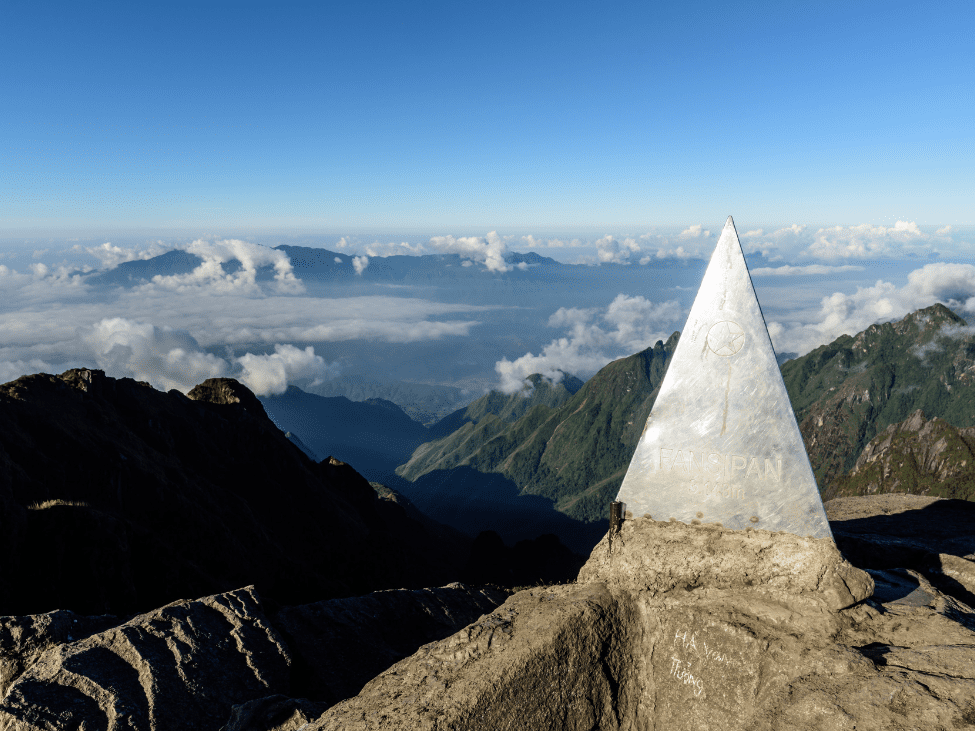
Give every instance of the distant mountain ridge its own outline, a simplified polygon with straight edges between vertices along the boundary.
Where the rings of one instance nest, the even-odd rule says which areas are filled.
[[[416,448],[430,437],[427,428],[410,418],[398,405],[385,399],[371,398],[361,402],[354,402],[343,396],[325,397],[303,391],[295,386],[290,386],[283,394],[260,397],[260,402],[276,425],[283,431],[295,434],[301,442],[321,458],[331,456],[353,465],[369,480],[382,481],[394,473],[395,468],[409,457]]]
[[[273,249],[286,253],[298,277],[322,282],[371,280],[421,282],[433,278],[468,279],[473,277],[520,276],[524,270],[538,267],[553,268],[569,266],[534,252],[509,252],[504,259],[513,269],[503,273],[487,269],[458,254],[397,255],[386,257],[368,257],[368,266],[359,272],[353,264],[356,254],[347,254],[326,249],[281,244]],[[201,256],[183,250],[175,249],[148,259],[123,262],[110,269],[97,271],[82,275],[90,285],[131,287],[149,281],[156,276],[187,275],[204,262]],[[271,281],[276,273],[273,266],[265,265],[257,268],[257,281]],[[240,261],[234,260],[223,263],[222,267],[225,272],[232,273],[243,267]]]
[[[867,443],[890,425],[903,421],[920,408],[928,417],[939,417],[955,427],[975,427],[975,337],[963,320],[945,306],[937,304],[910,314],[896,322],[873,325],[855,336],[843,336],[799,358],[783,363],[782,372],[820,488],[825,490],[836,478],[852,469]]]
[[[907,420],[889,426],[872,440],[859,456],[853,470],[839,477],[827,487],[826,498],[891,493],[901,493],[969,500],[975,500],[975,427],[958,428],[939,418],[925,419],[923,412],[917,409]]]
[[[110,269],[94,272],[86,276],[86,281],[91,285],[118,286],[133,286],[149,281],[156,276],[168,276],[188,274],[204,262],[202,258],[192,253],[181,250],[173,250],[149,259],[123,262]]]
[[[373,398],[381,398],[396,404],[413,419],[427,426],[431,426],[441,419],[468,404],[473,398],[468,392],[453,386],[397,381],[380,381],[356,375],[340,375],[317,385],[304,388],[306,392],[325,397],[344,396],[352,401],[366,401]]]
[[[535,252],[507,252],[503,258],[509,269],[503,272],[488,268],[482,263],[454,253],[412,255],[370,256],[364,269],[357,270],[353,262],[359,254],[344,253],[321,248],[280,244],[272,249],[286,253],[298,278],[321,283],[336,282],[384,281],[411,284],[424,284],[434,280],[509,279],[534,279],[543,271],[543,277],[559,277],[564,271],[591,268],[586,264],[566,264]],[[80,273],[89,285],[133,287],[149,281],[156,276],[186,275],[204,262],[200,256],[180,249],[174,249],[148,259],[123,262],[109,269]],[[651,269],[664,267],[685,269],[703,266],[706,262],[697,258],[680,259],[655,257],[639,267]],[[256,281],[272,281],[277,273],[272,265],[257,266]],[[232,273],[241,269],[243,264],[237,259],[222,263],[223,272]],[[600,265],[609,270],[632,266],[628,263],[604,263]]]
[[[368,280],[419,281],[433,277],[468,278],[486,276],[512,275],[516,276],[523,271],[517,266],[522,263],[527,267],[559,267],[566,266],[551,258],[531,252],[525,254],[509,252],[505,258],[506,262],[515,267],[509,272],[492,271],[458,254],[395,255],[384,257],[368,257],[368,266],[358,273],[352,264],[356,255],[345,254],[324,249],[285,245],[273,247],[287,254],[298,276],[302,278],[312,277],[320,281],[364,279]]]
[[[640,353],[610,363],[563,402],[551,406],[539,402],[512,421],[505,421],[493,414],[476,421],[469,420],[449,435],[421,446],[396,473],[409,482],[398,487],[425,512],[447,523],[449,510],[453,520],[477,522],[476,512],[489,494],[520,495],[539,509],[546,505],[581,525],[605,520],[607,506],[617,492],[679,336],[676,332],[666,343],[660,342]],[[463,499],[468,506],[459,519],[450,499]],[[478,401],[468,408],[476,413]]]

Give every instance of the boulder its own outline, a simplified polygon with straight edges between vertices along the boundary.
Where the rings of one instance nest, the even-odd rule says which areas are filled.
[[[585,584],[519,591],[499,608],[446,639],[426,645],[368,683],[358,695],[331,708],[304,731],[315,729],[408,729],[418,731],[437,729],[588,729],[617,727],[619,714],[632,703],[636,668],[632,647],[636,639],[626,631],[638,625],[634,607],[616,599],[604,584]]]
[[[69,610],[57,610],[38,615],[0,617],[0,698],[4,697],[11,683],[47,649],[65,643],[83,640],[93,634],[103,631],[120,623],[119,619],[111,615],[89,616],[79,615]]]
[[[108,729],[112,731],[159,731],[163,729],[218,729],[229,719],[233,705],[288,691],[290,654],[277,632],[268,622],[252,586],[192,601],[179,601],[98,633],[57,644],[39,653],[11,685],[0,703],[0,731],[52,731],[66,729]]]
[[[832,540],[805,538],[789,533],[755,529],[727,530],[716,524],[694,526],[675,521],[659,522],[645,517],[624,521],[621,531],[610,541],[608,536],[597,545],[579,575],[579,581],[604,581],[610,586],[628,589],[646,599],[677,595],[700,601],[706,598],[747,604],[753,609],[765,605],[786,607],[809,614],[838,611],[869,597],[873,591],[873,581],[868,574],[853,567],[843,557]]]

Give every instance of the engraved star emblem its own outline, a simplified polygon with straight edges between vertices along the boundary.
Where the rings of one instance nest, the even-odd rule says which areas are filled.
[[[724,321],[715,324],[710,329],[707,336],[707,342],[710,349],[718,355],[726,357],[734,355],[742,348],[744,341],[744,331],[738,324],[730,321]]]

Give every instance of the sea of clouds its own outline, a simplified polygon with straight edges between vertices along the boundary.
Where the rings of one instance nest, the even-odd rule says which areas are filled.
[[[159,241],[133,246],[105,242],[15,253],[9,246],[0,256],[0,383],[37,371],[58,372],[70,367],[98,367],[113,376],[145,380],[159,388],[185,391],[210,376],[235,376],[260,395],[282,393],[290,383],[309,387],[336,374],[341,365],[322,356],[323,344],[362,341],[416,346],[450,339],[458,356],[500,312],[516,308],[499,288],[496,302],[485,303],[485,289],[473,304],[455,296],[438,298],[436,282],[417,292],[322,290],[299,277],[284,252],[239,239],[202,238],[178,245],[202,261],[192,272],[160,275],[137,287],[98,288],[86,283],[86,273],[157,256],[175,247]],[[556,381],[565,371],[586,379],[613,359],[636,353],[682,328],[700,279],[699,269],[656,291],[609,291],[599,306],[580,304],[579,282],[601,269],[601,288],[612,287],[612,272],[629,272],[628,282],[639,282],[640,267],[680,265],[710,256],[718,234],[700,224],[672,233],[609,234],[589,239],[525,235],[433,236],[423,241],[357,241],[346,237],[321,246],[342,253],[360,280],[375,257],[451,252],[485,273],[490,286],[517,267],[530,278],[531,268],[508,262],[510,252],[533,250],[581,266],[570,287],[547,281],[530,324],[536,346],[487,359],[481,366],[496,388],[516,392],[527,375],[540,372]],[[927,232],[912,222],[897,221],[893,226],[870,225],[752,229],[740,235],[776,350],[803,354],[844,334],[854,334],[874,323],[896,319],[939,301],[962,313],[975,312],[975,266],[962,260],[970,243],[947,226]]]

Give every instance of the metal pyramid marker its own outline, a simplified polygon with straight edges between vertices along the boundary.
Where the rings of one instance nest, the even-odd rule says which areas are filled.
[[[719,523],[728,529],[758,528],[820,538],[832,536],[817,485],[776,359],[732,219],[728,217],[617,498],[637,517],[648,513],[656,520],[674,519],[687,523]]]

